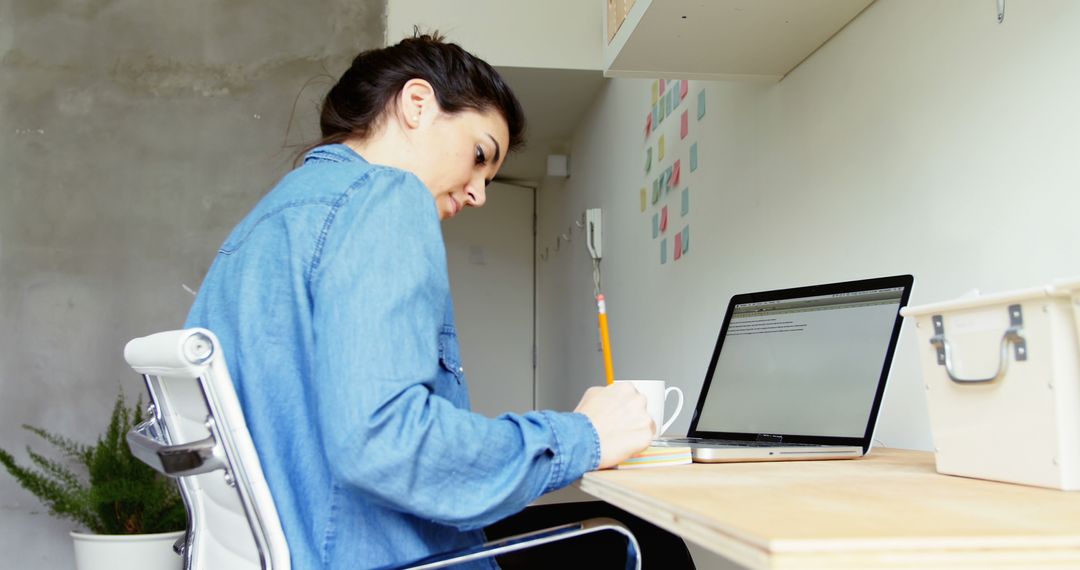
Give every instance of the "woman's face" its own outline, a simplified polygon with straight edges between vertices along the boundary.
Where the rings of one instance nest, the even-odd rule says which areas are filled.
[[[501,114],[493,110],[484,111],[466,110],[450,114],[429,107],[423,111],[430,113],[419,137],[413,141],[417,146],[416,167],[412,170],[425,184],[434,196],[441,221],[449,219],[466,207],[480,207],[486,202],[485,187],[493,179],[505,159],[509,140],[508,126]]]

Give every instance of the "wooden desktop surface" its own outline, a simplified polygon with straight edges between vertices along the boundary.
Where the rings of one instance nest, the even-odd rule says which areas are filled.
[[[740,564],[754,568],[1080,568],[1080,493],[941,475],[935,472],[932,453],[875,448],[869,456],[854,460],[704,464],[633,470],[610,470],[587,473],[580,483],[581,490],[641,517]]]

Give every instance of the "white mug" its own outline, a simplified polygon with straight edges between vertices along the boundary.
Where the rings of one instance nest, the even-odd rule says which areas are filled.
[[[683,406],[684,400],[682,391],[678,387],[672,386],[665,388],[665,380],[618,380],[617,382],[630,383],[647,399],[647,411],[657,427],[653,437],[658,437],[666,431],[678,416]],[[667,395],[674,391],[678,396],[678,402],[668,421],[664,421],[664,411]]]

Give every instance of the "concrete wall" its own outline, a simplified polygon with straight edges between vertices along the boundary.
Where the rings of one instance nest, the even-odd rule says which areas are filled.
[[[334,0],[316,3],[255,0],[66,0],[0,0],[0,357],[0,445],[24,459],[24,444],[47,449],[18,427],[24,423],[39,425],[90,443],[103,430],[112,401],[121,387],[131,397],[141,392],[140,380],[125,366],[120,351],[130,337],[180,325],[196,290],[223,236],[289,166],[297,146],[317,135],[316,103],[357,50],[381,45],[385,24],[383,0]],[[51,518],[34,498],[5,473],[0,475],[0,553],[9,568],[72,568],[70,540],[65,533],[75,525]]]

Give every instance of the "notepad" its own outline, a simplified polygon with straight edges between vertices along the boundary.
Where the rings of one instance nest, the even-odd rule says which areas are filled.
[[[651,446],[616,465],[616,469],[634,469],[691,464],[692,460],[690,447],[655,447]]]

